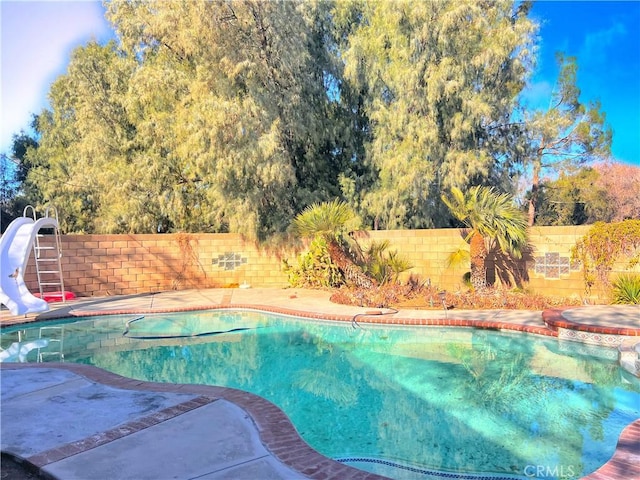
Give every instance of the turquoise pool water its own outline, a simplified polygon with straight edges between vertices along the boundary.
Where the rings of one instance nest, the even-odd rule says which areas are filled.
[[[63,361],[90,364],[129,377],[151,381],[219,385],[242,389],[267,398],[285,411],[305,441],[325,455],[360,468],[396,478],[444,478],[442,472],[470,473],[519,478],[578,478],[597,469],[612,456],[621,430],[640,416],[640,382],[617,366],[616,351],[532,336],[470,329],[378,327],[314,321],[254,312],[218,310],[214,311],[138,316],[103,316],[3,329],[0,338],[2,348],[8,348],[12,342],[49,338],[48,348],[29,352],[28,361]]]

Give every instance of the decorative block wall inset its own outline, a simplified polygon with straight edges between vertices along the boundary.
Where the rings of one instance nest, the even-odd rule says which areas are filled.
[[[212,260],[212,265],[217,265],[225,270],[233,270],[238,267],[247,263],[247,258],[238,253],[231,252],[227,252],[222,255],[220,255]]]
[[[533,268],[536,274],[540,274],[547,278],[558,279],[564,275],[569,275],[573,271],[580,271],[580,265],[575,262],[571,262],[571,258],[568,256],[563,256],[558,252],[548,252],[541,256],[535,257],[534,265]]]

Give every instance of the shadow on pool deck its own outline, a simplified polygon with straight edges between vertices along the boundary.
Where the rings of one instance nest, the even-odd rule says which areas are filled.
[[[162,479],[166,478],[241,479],[351,478],[364,479],[376,477],[323,457],[302,442],[286,417],[276,406],[254,395],[228,388],[187,385],[154,384],[127,379],[87,365],[56,364],[2,364],[2,451],[27,462],[42,474],[61,479]]]
[[[2,421],[1,450],[25,461],[43,475],[61,479],[135,478],[268,479],[301,478],[372,479],[381,477],[349,467],[320,455],[303,442],[283,412],[266,400],[246,392],[220,387],[150,383],[124,378],[90,366],[69,364],[20,364],[4,363],[0,369],[2,384]],[[365,321],[419,324],[428,319],[447,321],[460,320],[454,325],[477,324],[486,328],[507,328],[548,335],[555,334],[543,321],[541,312],[498,310],[482,311],[405,310],[392,315],[386,309],[367,309],[330,303],[328,292],[292,289],[211,289],[77,300],[66,304],[55,304],[52,311],[37,316],[9,317],[4,310],[0,316],[3,326],[51,318],[106,313],[156,312],[216,308],[223,306],[250,307],[317,318],[351,320],[355,315],[370,314],[357,321]],[[553,313],[570,322],[613,331],[620,328],[640,336],[640,307],[582,307]],[[587,478],[592,480],[640,478],[640,423],[639,419],[623,431],[614,458]]]

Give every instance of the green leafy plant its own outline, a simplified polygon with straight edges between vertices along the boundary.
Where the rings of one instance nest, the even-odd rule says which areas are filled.
[[[445,260],[445,264],[446,268],[454,268],[458,267],[469,266],[471,258],[469,249],[466,245],[465,247],[457,249],[453,251],[448,254]],[[468,271],[463,274],[462,280],[463,285],[469,289],[473,288],[471,281],[471,273],[472,272]]]
[[[609,285],[609,274],[615,263],[621,261],[625,262],[625,267],[632,268],[640,262],[640,220],[627,220],[611,223],[597,222],[592,226],[584,237],[580,239],[572,249],[572,260],[581,262],[583,266],[583,273],[586,291],[590,292],[592,287],[599,281],[605,286]]]
[[[288,278],[289,284],[293,287],[316,287],[314,288],[336,287],[343,284],[344,280],[337,266],[332,261],[327,248],[326,240],[321,237],[316,237],[310,244],[307,252],[299,256],[297,265],[290,265],[287,260],[283,260],[283,271],[288,274]]]
[[[613,288],[613,303],[618,304],[631,304],[640,305],[640,274],[624,274],[617,277],[612,284]]]
[[[297,215],[293,222],[293,231],[304,238],[321,239],[325,242],[327,251],[332,263],[336,265],[343,277],[346,284],[370,289],[376,285],[376,281],[364,271],[360,263],[355,260],[360,252],[359,244],[347,234],[359,226],[360,221],[350,207],[345,203],[336,199],[331,202],[317,203],[309,206],[304,211]]]
[[[409,270],[412,266],[409,261],[404,258],[395,251],[389,251],[390,243],[387,239],[382,241],[375,241],[371,243],[364,253],[366,271],[380,284],[390,282],[397,283],[399,275],[403,272]]]

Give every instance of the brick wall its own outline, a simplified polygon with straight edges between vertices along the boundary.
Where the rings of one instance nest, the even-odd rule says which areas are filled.
[[[282,253],[261,248],[235,234],[174,234],[170,235],[62,235],[62,266],[65,288],[79,296],[99,296],[143,293],[154,291],[237,286],[245,282],[252,286],[273,287],[283,287],[287,285],[287,276],[281,271]],[[39,291],[34,263],[31,258],[25,277],[27,284],[32,291]]]
[[[282,260],[287,259],[295,265],[297,254],[294,250],[268,249],[246,241],[238,234],[171,234],[163,235],[62,235],[62,266],[66,290],[81,296],[98,296],[143,293],[160,290],[222,287],[237,286],[245,282],[254,287],[287,287],[287,276],[282,271]],[[489,274],[498,282],[508,281],[542,294],[568,297],[585,295],[581,270],[570,262],[570,248],[589,230],[588,226],[565,227],[533,227],[529,234],[534,249],[514,265],[505,265],[503,259],[496,258]],[[464,288],[463,277],[469,265],[447,267],[447,258],[452,251],[466,247],[461,230],[456,229],[371,231],[358,233],[358,240],[364,245],[373,240],[389,240],[391,250],[396,250],[414,266],[405,276],[415,274],[442,289],[453,290]],[[32,291],[39,291],[32,258],[26,276],[27,284]],[[517,271],[516,279],[507,272]]]
[[[570,227],[532,227],[529,232],[532,250],[513,265],[505,259],[489,257],[488,268],[488,277],[493,282],[517,285],[542,294],[567,297],[574,295],[581,296],[585,293],[581,270],[571,269],[570,261],[571,249],[580,238],[589,230],[590,226],[572,226]],[[414,267],[408,274],[413,273],[429,279],[440,288],[454,291],[464,288],[463,276],[469,269],[468,264],[448,266],[448,258],[453,251],[462,248],[468,248],[464,240],[464,232],[458,229],[431,229],[424,230],[373,231],[360,234],[360,241],[389,239],[392,248],[408,258]],[[518,275],[513,275],[514,270]]]
[[[371,231],[360,233],[358,239],[364,246],[370,241],[377,241],[388,240],[390,244],[389,250],[396,250],[402,257],[406,258],[413,267],[410,271],[404,274],[403,279],[412,274],[417,275],[426,280],[430,280],[432,284],[444,289],[452,290],[463,285],[462,278],[468,267],[458,266],[447,267],[447,258],[450,253],[467,246],[459,229],[430,229],[426,230]]]
[[[530,290],[547,295],[565,297],[576,296],[583,297],[585,293],[585,287],[581,265],[571,264],[571,249],[579,239],[587,233],[591,226],[535,227],[529,228],[529,235],[530,241],[534,248],[530,255],[526,258],[527,278]]]

